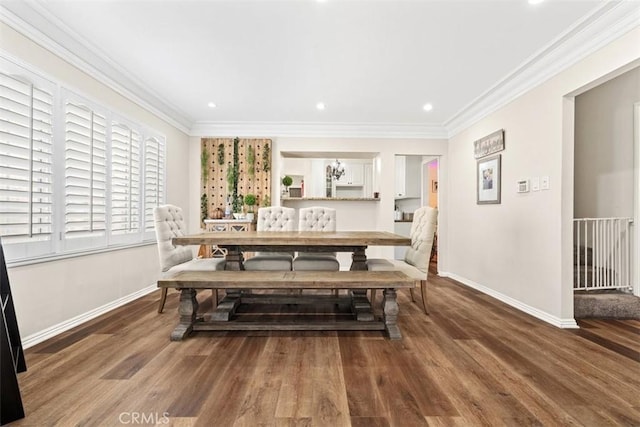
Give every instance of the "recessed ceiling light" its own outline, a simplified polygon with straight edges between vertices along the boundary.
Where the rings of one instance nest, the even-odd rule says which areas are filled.
[[[325,108],[325,104],[323,102],[319,102],[316,104],[316,108],[319,110],[324,110]]]
[[[431,111],[433,108],[432,104],[428,103],[424,105],[423,108],[426,111]]]
[[[208,105],[208,107],[212,108],[216,108],[216,104],[214,102],[210,102],[206,105]]]

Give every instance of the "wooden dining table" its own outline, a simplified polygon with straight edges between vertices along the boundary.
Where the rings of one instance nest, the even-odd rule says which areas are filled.
[[[206,232],[173,238],[173,245],[215,245],[227,250],[225,270],[244,270],[243,263],[243,252],[258,251],[264,251],[289,252],[293,251],[314,252],[352,252],[351,270],[367,270],[366,259],[366,250],[368,246],[410,246],[411,238],[388,232],[380,231],[339,231],[329,232],[295,231],[286,232],[278,231],[249,231],[244,233],[228,232]]]
[[[226,250],[226,261],[225,270],[240,272],[244,270],[244,253],[257,251],[264,252],[348,252],[352,254],[349,270],[367,272],[367,262],[366,249],[371,246],[407,246],[411,244],[411,238],[384,231],[344,231],[324,232],[302,231],[250,231],[242,233],[230,232],[205,232],[173,238],[173,245],[213,245]],[[230,320],[240,300],[249,301],[253,299],[250,289],[243,290],[237,289],[226,289],[226,296],[210,318],[217,321]],[[367,296],[367,289],[349,290],[356,321],[363,322],[371,322],[375,320],[371,303]],[[394,289],[388,289],[389,295],[393,294],[393,300],[389,305],[394,312],[397,308]],[[411,280],[399,272],[394,273],[403,277],[405,283]],[[305,299],[305,295],[300,295],[300,303]],[[307,301],[313,301],[313,297],[307,297]],[[373,278],[377,273],[371,272]],[[339,284],[334,287],[339,290]]]

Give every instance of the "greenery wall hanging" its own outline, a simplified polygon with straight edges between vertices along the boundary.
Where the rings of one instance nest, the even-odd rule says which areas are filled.
[[[231,203],[233,212],[241,212],[245,205],[243,195],[254,194],[260,206],[269,206],[271,189],[271,140],[267,139],[217,138],[201,138],[201,145],[202,152],[201,163],[202,170],[201,205],[202,218],[212,218],[217,208],[224,212],[227,200]]]

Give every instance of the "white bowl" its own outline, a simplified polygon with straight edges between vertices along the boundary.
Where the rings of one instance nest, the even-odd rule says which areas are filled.
[[[236,219],[243,219],[245,218],[245,214],[243,213],[233,213],[233,217]]]

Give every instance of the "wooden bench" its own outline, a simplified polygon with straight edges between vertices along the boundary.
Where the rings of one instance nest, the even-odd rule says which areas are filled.
[[[397,324],[398,307],[396,289],[401,288],[415,288],[415,280],[398,271],[334,271],[328,272],[306,271],[183,271],[170,278],[158,280],[158,288],[173,288],[181,290],[179,310],[180,322],[171,335],[171,340],[176,341],[181,340],[193,330],[386,330],[391,339],[401,339],[401,334]],[[369,289],[382,289],[384,297],[383,302],[383,319],[376,320],[370,303],[366,296],[366,292],[349,292],[348,300],[356,320],[328,322],[301,321],[295,322],[278,321],[260,322],[231,321],[236,309],[242,302],[287,303],[318,303],[320,298],[340,300],[344,302],[345,298],[340,296],[286,295],[262,295],[246,292],[246,290],[293,290],[302,289],[331,290],[342,289],[361,291]],[[226,289],[226,295],[212,312],[202,318],[197,315],[198,303],[195,292],[202,289]]]

